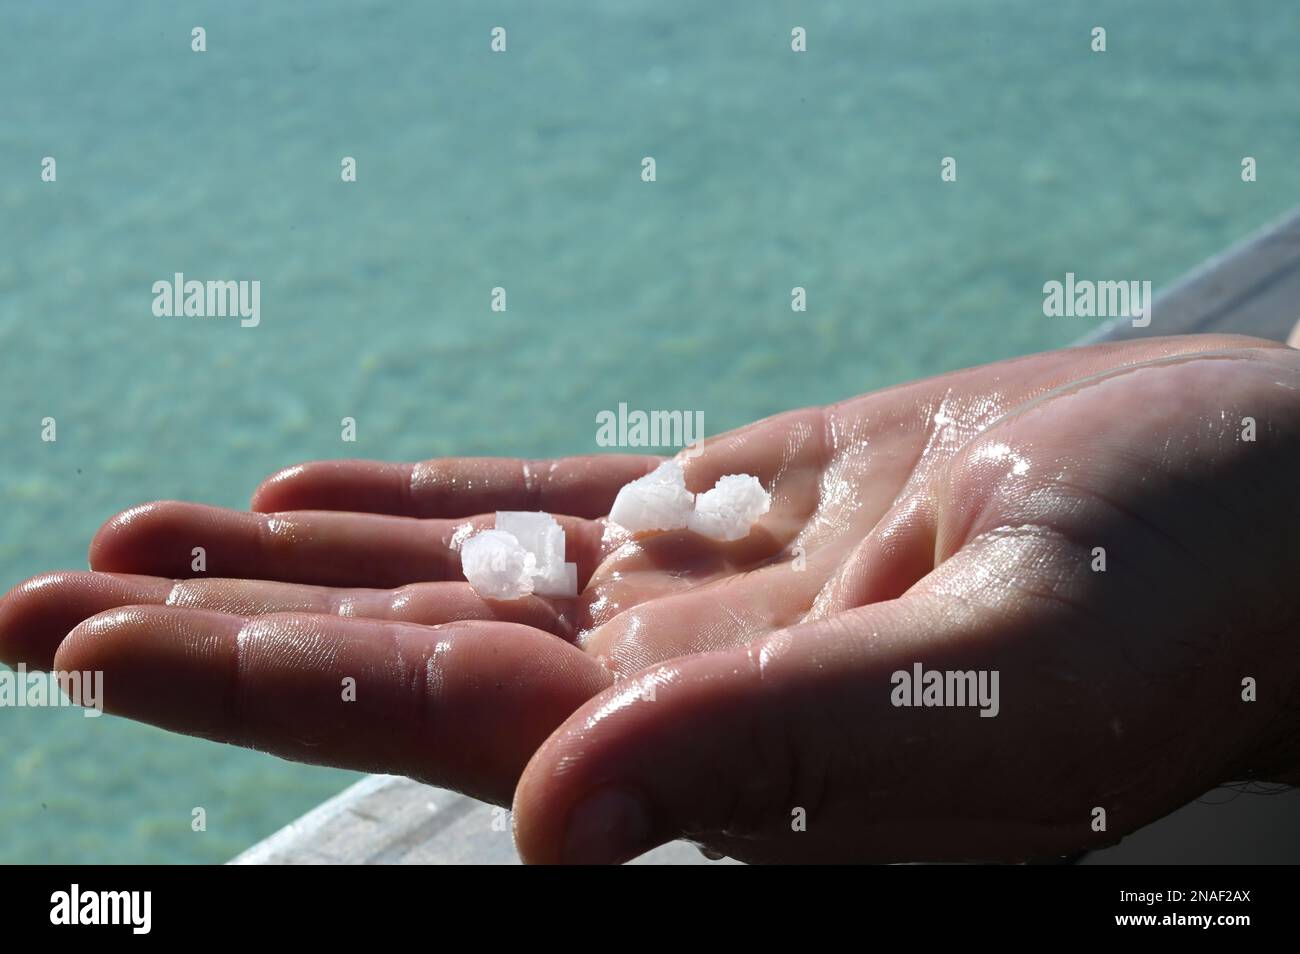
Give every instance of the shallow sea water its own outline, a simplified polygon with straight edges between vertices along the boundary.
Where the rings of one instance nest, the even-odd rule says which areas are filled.
[[[1300,22],[1288,4],[1255,0],[1065,4],[1020,0],[842,3],[530,2],[94,2],[8,3],[0,14],[0,364],[0,588],[47,569],[84,567],[88,537],[113,512],[149,499],[181,498],[239,507],[262,475],[303,459],[354,456],[403,459],[459,454],[553,455],[596,451],[595,413],[618,407],[700,410],[711,434],[787,408],[834,400],[931,373],[1068,344],[1097,322],[1042,316],[1043,282],[1065,276],[1166,281],[1288,209],[1300,195]],[[0,862],[222,862],[357,777],[69,710],[0,710]],[[152,283],[179,271],[195,278],[261,281],[261,325],[152,316]],[[488,52],[489,29],[508,28],[509,53]],[[809,53],[789,52],[793,25],[808,28]],[[358,183],[340,183],[341,157],[357,157]],[[1108,53],[1089,51],[1089,30],[1107,27]],[[958,182],[940,183],[939,160],[957,157]],[[190,52],[190,29],[207,28],[208,53]],[[58,183],[40,182],[40,159],[57,158]],[[808,288],[808,312],[791,313],[793,285]],[[1257,157],[1259,182],[1240,181],[1244,155]],[[508,311],[488,309],[493,286],[508,288]],[[357,443],[340,442],[342,417],[357,419]],[[57,443],[38,439],[45,416],[58,420]],[[208,831],[191,832],[192,807],[207,808]],[[658,181],[640,181],[644,155],[656,157]]]

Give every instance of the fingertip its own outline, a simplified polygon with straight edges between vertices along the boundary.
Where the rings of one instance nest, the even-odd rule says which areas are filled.
[[[141,606],[123,606],[103,611],[83,620],[71,629],[54,653],[54,669],[67,671],[96,670],[103,668],[101,664],[106,655],[110,658],[115,643],[138,616]]]
[[[54,665],[56,652],[62,642],[76,626],[91,616],[127,603],[164,602],[172,581],[150,577],[106,574],[82,571],[55,571],[36,576],[17,585],[0,600],[0,660],[12,665],[24,664],[30,669],[47,670]]]
[[[48,623],[49,610],[57,604],[53,597],[67,579],[76,575],[71,572],[51,572],[27,579],[9,590],[0,601],[0,662],[13,666],[24,664],[32,668],[47,669],[53,663],[54,651],[44,637],[49,628]]]
[[[621,864],[675,838],[676,833],[655,810],[650,791],[638,777],[650,769],[644,758],[655,746],[640,749],[645,725],[654,721],[659,689],[674,678],[672,667],[660,666],[624,680],[589,700],[569,717],[533,754],[516,785],[512,816],[516,848],[526,864]]]
[[[189,734],[211,735],[221,713],[228,710],[234,672],[224,648],[246,621],[241,617],[207,610],[153,605],[120,606],[89,617],[71,630],[55,652],[54,669],[61,672],[97,673],[103,678],[105,711]]]
[[[595,789],[577,800],[558,824],[515,823],[515,842],[521,858],[526,864],[609,865],[625,863],[671,840],[671,832],[659,831],[648,797],[637,788],[609,785]],[[517,801],[513,818],[537,819],[536,813],[520,811]]]
[[[168,509],[177,506],[177,502],[164,500],[141,504],[122,511],[105,521],[94,535],[88,548],[88,561],[90,569],[103,572],[132,572],[132,553],[156,540],[168,519]]]
[[[193,647],[174,637],[188,636],[201,622],[219,628],[237,627],[244,621],[242,617],[210,610],[150,604],[134,604],[114,607],[89,616],[70,629],[54,656],[55,668],[94,669],[130,663],[135,655],[155,658],[173,648],[182,655],[191,654]]]
[[[295,489],[313,465],[306,463],[284,468],[272,474],[262,481],[254,491],[250,500],[250,509],[255,512],[271,513],[297,509],[292,505]]]
[[[403,464],[355,459],[340,459],[307,462],[285,468],[273,474],[260,484],[251,498],[250,507],[254,512],[273,513],[302,510],[347,511],[399,515],[418,515],[409,498],[410,466]]]

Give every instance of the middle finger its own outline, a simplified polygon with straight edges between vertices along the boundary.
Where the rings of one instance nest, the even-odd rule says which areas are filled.
[[[415,582],[464,579],[457,544],[472,531],[489,526],[493,518],[488,514],[462,520],[426,519],[328,511],[302,511],[262,514],[167,500],[132,508],[111,519],[96,535],[89,550],[92,570],[180,578],[203,576],[258,579],[329,586],[392,588]],[[586,519],[558,516],[566,535],[568,561],[577,563],[580,590],[602,557],[602,525]]]

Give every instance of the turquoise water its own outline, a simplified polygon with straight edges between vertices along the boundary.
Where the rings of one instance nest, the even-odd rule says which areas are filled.
[[[1149,279],[1158,286],[1292,206],[1300,195],[1300,22],[1290,4],[891,0],[815,4],[644,2],[85,2],[8,2],[0,15],[0,361],[0,588],[46,569],[84,567],[88,537],[113,512],[151,498],[184,498],[240,507],[263,474],[303,459],[354,456],[405,459],[454,454],[548,455],[595,451],[595,412],[618,407],[702,410],[711,434],[785,408],[833,400],[914,377],[1070,343],[1096,322],[1042,316],[1042,283],[1065,275]],[[221,862],[356,777],[68,710],[0,710],[0,861]],[[152,283],[180,271],[192,278],[261,281],[261,325],[152,316]],[[809,52],[790,53],[790,28],[807,27]],[[507,27],[508,53],[489,52],[489,30]],[[939,182],[941,156],[958,159],[957,182]],[[808,288],[808,313],[790,311],[793,285]],[[190,29],[207,28],[208,53],[190,52]],[[1091,53],[1089,31],[1105,25],[1109,51]],[[340,182],[341,157],[357,158],[358,182]],[[56,157],[58,182],[40,182],[41,157]],[[1240,181],[1244,155],[1258,159],[1259,181]],[[357,419],[357,443],[340,442],[342,417]],[[508,311],[489,310],[492,287],[507,288]],[[208,831],[190,831],[192,807],[207,808]],[[57,419],[58,442],[40,441],[40,420]],[[657,182],[640,181],[645,155],[657,159]]]

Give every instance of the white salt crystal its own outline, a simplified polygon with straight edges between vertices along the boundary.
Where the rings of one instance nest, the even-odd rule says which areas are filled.
[[[728,475],[720,478],[712,489],[698,495],[688,523],[689,529],[713,539],[731,541],[742,539],[748,535],[753,524],[771,508],[771,497],[756,477],[746,475]]]
[[[694,504],[694,495],[687,491],[681,465],[674,459],[661,464],[653,472],[622,487],[617,495],[609,515],[610,520],[632,532],[681,529],[687,526]]]
[[[533,592],[536,569],[536,557],[524,548],[513,534],[500,529],[487,529],[469,538],[461,547],[462,569],[475,592],[484,597],[507,600],[520,598]]]
[[[539,595],[550,596],[572,597],[577,595],[577,570],[576,563],[568,562],[562,564],[558,580],[550,579],[544,581],[540,579],[535,582],[535,590]]]
[[[495,528],[513,535],[522,547],[536,558],[539,571],[553,564],[562,564],[565,553],[565,537],[562,527],[548,514],[540,512],[497,512],[495,518]]]
[[[496,529],[511,533],[517,538],[521,546],[535,557],[534,593],[545,596],[573,596],[577,595],[576,564],[565,562],[566,539],[563,528],[551,515],[540,512],[496,512]]]
[[[461,547],[462,567],[467,580],[480,596],[504,600],[515,599],[534,593],[544,596],[577,596],[577,564],[564,562],[566,540],[563,529],[549,514],[533,512],[497,512],[495,529],[484,530],[466,540]]]

